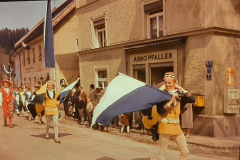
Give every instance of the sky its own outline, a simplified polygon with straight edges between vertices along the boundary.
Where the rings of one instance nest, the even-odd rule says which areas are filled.
[[[0,30],[4,28],[12,29],[23,28],[28,28],[30,31],[44,16],[45,18],[47,1],[20,1],[16,2],[0,2],[0,21],[1,19],[0,26]],[[51,8],[53,9],[55,3],[55,7],[59,7],[60,5],[66,1],[67,0],[55,0],[55,2],[51,0]]]

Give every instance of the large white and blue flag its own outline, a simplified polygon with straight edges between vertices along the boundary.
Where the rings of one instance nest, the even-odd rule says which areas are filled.
[[[80,79],[79,77],[77,80],[72,83],[63,90],[61,91],[59,95],[60,95],[60,100],[59,100],[61,104],[63,102],[69,93],[74,87],[78,82]]]
[[[101,98],[99,103],[94,110],[92,122],[92,126],[96,122],[101,124],[107,126],[111,123],[114,118],[115,117],[121,114],[134,112],[150,108],[164,101],[170,100],[173,97],[170,94],[159,90],[153,87],[126,75],[119,73],[119,76],[113,79],[109,85],[103,97]]]

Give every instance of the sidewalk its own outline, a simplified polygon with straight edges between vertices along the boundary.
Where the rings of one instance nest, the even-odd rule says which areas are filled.
[[[191,137],[186,138],[189,150],[192,152],[198,152],[211,153],[215,152],[222,153],[239,153],[240,147],[240,137],[235,137],[215,138],[202,136],[194,135],[189,136]],[[133,128],[130,130],[130,134],[124,133],[119,133],[121,126],[122,125],[116,126],[111,125],[109,128],[109,133],[111,134],[115,134],[121,136],[127,137],[140,142],[158,145],[158,142],[153,141],[151,138],[151,134],[149,133],[141,133],[140,130],[137,130],[137,126],[133,124]],[[178,148],[175,142],[171,140],[169,144],[169,147],[174,149],[178,149]],[[63,116],[61,119],[65,119],[62,121],[72,121],[72,123],[77,123],[77,120],[72,118],[63,118]],[[87,125],[89,123],[85,122],[86,126]],[[64,114],[65,113],[61,112],[62,115],[64,115]],[[86,127],[81,125],[80,125],[80,127]]]

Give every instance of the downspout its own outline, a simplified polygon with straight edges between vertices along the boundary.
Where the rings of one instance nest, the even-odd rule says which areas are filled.
[[[76,53],[78,57],[78,61],[80,57],[78,53],[79,52],[79,48],[78,48],[78,39],[76,39],[76,47],[77,47],[77,53]],[[80,75],[80,63],[79,63],[79,76],[82,76]],[[81,83],[81,79],[80,79],[80,83]],[[80,78],[80,77],[79,77]],[[80,84],[81,85],[81,84]]]

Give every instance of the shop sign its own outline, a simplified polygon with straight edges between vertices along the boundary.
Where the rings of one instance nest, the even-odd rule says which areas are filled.
[[[172,53],[160,53],[156,54],[147,55],[139,56],[135,56],[134,58],[134,62],[138,62],[149,61],[162,60],[166,60],[170,59],[170,61],[173,57]]]
[[[213,61],[206,61],[207,74],[206,75],[206,80],[210,81],[211,79],[212,81],[212,73]]]

